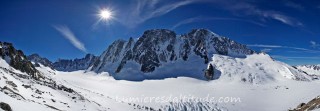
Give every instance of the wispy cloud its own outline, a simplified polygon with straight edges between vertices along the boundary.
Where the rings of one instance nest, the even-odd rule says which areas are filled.
[[[263,16],[268,17],[269,17],[279,21],[283,23],[291,26],[294,26],[299,27],[304,25],[300,22],[292,18],[285,15],[280,14],[272,12],[273,13],[264,13],[265,15]]]
[[[304,10],[304,6],[301,5],[292,1],[288,0],[285,0],[287,1],[283,1],[285,2],[285,6],[295,9],[300,10],[300,11]]]
[[[311,47],[314,48],[319,48],[320,46],[320,44],[315,42],[316,41],[310,41]]]
[[[162,0],[137,0],[135,4],[127,9],[129,9],[129,10],[127,14],[120,20],[121,23],[129,28],[133,28],[142,23],[152,18],[160,16],[168,13],[177,8],[196,2],[200,1],[198,0],[186,0],[174,2],[164,3],[163,4]]]
[[[250,47],[254,47],[269,48],[284,48],[289,49],[298,50],[310,53],[319,53],[320,51],[318,50],[313,50],[304,48],[296,47],[287,46],[275,45],[269,45],[259,44],[256,44],[252,45],[246,45]]]
[[[286,60],[294,60],[285,56],[277,55],[270,55],[272,58]]]
[[[259,17],[264,21],[268,20],[269,19],[275,20],[290,26],[299,27],[303,26],[303,23],[295,19],[280,12],[272,10],[264,10],[259,8],[255,5],[251,3],[247,2],[240,2],[236,1],[238,2],[233,2],[230,6],[230,3],[223,3],[226,9],[232,11],[236,14],[239,15],[244,15],[243,14],[247,15],[255,16]],[[238,14],[239,13],[244,13],[242,14]]]
[[[276,45],[265,45],[259,44],[255,44],[253,45],[248,45],[246,46],[253,47],[257,47],[270,48],[280,48],[284,46]]]
[[[246,1],[238,1],[228,0],[224,1],[210,0],[186,0],[176,1],[154,0],[138,0],[128,7],[126,12],[123,17],[119,17],[119,22],[128,27],[129,28],[134,28],[140,24],[150,19],[164,15],[180,7],[195,3],[209,3],[214,5],[219,6],[224,9],[232,12],[236,15],[241,16],[245,15],[248,16],[254,16],[259,18],[263,21],[271,20],[275,20],[287,25],[297,27],[301,27],[305,25],[296,19],[278,11],[261,9],[254,2]],[[247,20],[243,20],[226,18],[212,18],[210,19],[204,19],[207,20],[213,20],[211,19],[220,20],[234,20],[255,23],[253,24],[262,25],[259,23]],[[199,19],[203,20],[203,18],[195,17],[183,21],[180,23],[181,25],[190,23],[194,22]],[[288,1],[285,5],[289,7],[300,8],[304,8],[301,6],[293,2]],[[178,23],[171,28],[175,28],[179,26]]]
[[[216,17],[204,17],[198,16],[200,17],[195,17],[186,19],[179,22],[172,26],[171,29],[175,29],[180,26],[196,22],[210,21],[215,20],[223,20],[232,21],[236,21],[245,22],[257,25],[264,27],[265,27],[265,25],[261,23],[253,21],[242,19],[236,18],[232,18]]]
[[[263,52],[269,52],[273,49],[267,48],[260,50]]]
[[[86,53],[87,51],[83,43],[78,40],[72,32],[67,26],[53,26],[56,30],[60,32],[63,36],[64,37],[68,40],[70,40],[68,41],[78,49]]]
[[[318,56],[295,56],[297,57],[292,56],[288,56],[274,55],[270,55],[274,58],[279,59],[289,60],[304,59],[311,59],[320,60],[320,57]]]

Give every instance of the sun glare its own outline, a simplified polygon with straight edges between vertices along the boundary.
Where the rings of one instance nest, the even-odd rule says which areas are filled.
[[[101,23],[106,25],[110,25],[112,22],[112,21],[116,19],[115,16],[116,16],[115,11],[111,10],[113,9],[109,7],[107,8],[97,8],[97,11],[95,15],[98,19],[93,25],[94,28],[98,26],[97,25]]]
[[[99,16],[100,14],[101,19],[106,20],[108,20],[112,18],[112,12],[109,10],[103,9],[105,10],[101,10]]]

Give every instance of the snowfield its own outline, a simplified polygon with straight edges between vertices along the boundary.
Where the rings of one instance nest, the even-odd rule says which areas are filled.
[[[73,92],[51,88],[35,81],[30,79],[25,79],[17,77],[15,73],[21,74],[25,74],[10,67],[4,60],[0,59],[0,85],[1,89],[8,87],[23,97],[11,97],[3,91],[0,91],[0,101],[9,104],[14,111],[23,111],[27,110],[38,111],[48,111],[57,109],[71,111],[81,111],[85,110],[90,111],[104,111],[155,110],[168,111],[172,110],[185,111],[204,111],[208,110],[221,111],[284,111],[295,108],[299,104],[310,100],[320,95],[320,80],[312,81],[310,77],[286,64],[273,60],[266,54],[249,55],[245,58],[235,58],[219,55],[214,55],[211,62],[215,67],[215,80],[207,81],[187,77],[169,78],[162,80],[146,80],[138,82],[122,80],[116,80],[106,72],[100,73],[88,72],[83,70],[71,72],[62,72],[53,70],[47,67],[36,67],[45,77],[50,78],[58,85],[62,85],[73,90]],[[16,86],[8,84],[6,81],[12,81]],[[30,85],[31,88],[25,88],[23,85]],[[194,66],[185,66],[188,67],[196,67]]]

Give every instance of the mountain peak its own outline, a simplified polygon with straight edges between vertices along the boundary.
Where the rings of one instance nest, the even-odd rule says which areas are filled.
[[[29,61],[34,62],[35,66],[39,66],[39,63],[47,67],[49,67],[53,69],[52,62],[50,61],[46,58],[42,57],[38,54],[34,53],[35,54],[32,54],[28,56],[27,55],[28,60],[31,60]]]
[[[85,58],[91,58],[95,56],[95,55],[89,53],[85,55]]]
[[[174,33],[174,31],[167,29],[149,29],[151,30],[147,30],[143,33],[145,34],[152,33]]]
[[[211,30],[204,28],[196,28],[198,29],[193,29],[192,28],[191,33],[194,32],[203,32],[207,33],[212,32]]]
[[[31,56],[36,57],[40,57],[40,55],[36,53],[32,53],[34,54],[28,55]]]
[[[4,42],[0,42],[0,57],[5,60],[8,64],[14,68],[23,72],[25,72],[35,79],[40,79],[42,77],[39,72],[34,66],[27,58],[21,50],[20,50],[15,49],[12,43]]]
[[[204,66],[204,67],[208,64],[211,54],[218,54],[231,56],[242,57],[246,55],[254,53],[254,51],[250,50],[246,46],[224,37],[222,37],[214,33],[207,29],[195,29],[190,32],[186,34],[179,36],[173,31],[166,29],[152,29],[144,32],[142,36],[135,42],[131,39],[128,41],[118,40],[112,43],[100,56],[98,60],[94,62],[92,66],[90,66],[89,70],[100,72],[106,71],[110,73],[117,79],[138,80],[152,78],[156,78],[158,79],[168,77],[173,77],[176,75],[160,75],[162,74],[159,68],[168,66],[165,64],[169,64],[176,65],[169,68],[165,70],[170,70],[174,72],[176,71],[180,71],[182,75],[195,77],[196,78],[202,78],[202,75],[192,75],[191,68],[189,73],[185,68],[178,67],[180,63],[187,64],[197,64],[199,67]],[[153,75],[158,75],[156,76],[146,75],[150,73]],[[137,76],[131,76],[127,78],[128,74]],[[198,63],[193,63],[195,58]],[[197,68],[198,73],[202,72]]]
[[[189,36],[198,37],[222,37],[217,34],[208,29],[200,28],[198,29],[192,29],[188,34]]]
[[[163,42],[169,39],[174,39],[176,35],[177,34],[173,31],[166,29],[150,29],[152,30],[148,30],[143,33],[142,37],[139,38],[138,42],[141,41],[139,42],[143,41],[158,42]]]

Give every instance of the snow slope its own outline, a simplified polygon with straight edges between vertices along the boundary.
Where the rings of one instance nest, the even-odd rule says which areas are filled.
[[[309,74],[316,75],[320,76],[320,65],[297,65],[299,66],[294,66],[297,68],[303,71],[304,71]]]
[[[219,79],[219,81],[224,81],[229,82],[227,81],[248,82],[254,84],[261,84],[280,81],[294,80],[303,81],[310,81],[311,77],[303,72],[296,69],[291,66],[281,62],[273,60],[269,55],[262,53],[258,54],[255,54],[249,55],[248,54],[246,58],[238,58],[227,56],[222,55],[214,54],[210,63],[214,66],[216,70],[215,71],[216,75],[215,79]]]
[[[3,102],[8,103],[11,107],[13,111],[23,111],[27,110],[34,111],[40,111],[63,110],[71,110],[78,111],[86,109],[93,110],[105,110],[107,109],[94,103],[82,95],[77,92],[58,83],[58,85],[50,76],[56,75],[56,72],[48,67],[45,67],[45,69],[40,69],[40,73],[44,74],[44,79],[36,80],[34,79],[27,74],[17,70],[8,65],[6,61],[0,58],[0,101]]]

